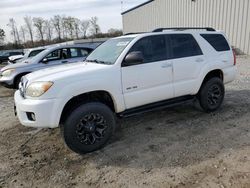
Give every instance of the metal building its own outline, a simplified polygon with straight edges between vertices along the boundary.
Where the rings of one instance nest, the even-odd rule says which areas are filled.
[[[151,0],[122,13],[123,21],[123,27],[124,33],[152,31],[154,28],[165,27],[212,27],[218,30],[223,30],[226,34],[233,46],[239,49],[244,53],[250,55],[250,0]]]

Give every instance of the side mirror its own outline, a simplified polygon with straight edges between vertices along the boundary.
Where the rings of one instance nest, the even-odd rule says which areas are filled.
[[[143,59],[143,55],[141,51],[133,51],[135,52],[130,52],[125,58],[123,64],[123,66],[127,66],[136,65],[142,63],[143,63],[144,57]]]
[[[48,63],[48,59],[46,58],[45,57],[42,61],[42,63],[47,64]]]

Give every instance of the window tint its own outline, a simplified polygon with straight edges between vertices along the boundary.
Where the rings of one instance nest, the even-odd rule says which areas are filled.
[[[212,45],[213,47],[216,51],[226,51],[230,50],[230,48],[224,36],[220,34],[201,34],[201,35],[206,41],[210,43],[211,47]]]
[[[170,35],[169,35],[171,42],[171,44],[173,56],[172,58],[181,58],[193,56],[202,55],[202,52],[198,44],[192,35],[188,34],[172,34]]]
[[[165,36],[161,35],[159,36],[154,36],[146,37],[140,40],[131,48],[130,52],[139,51],[141,51],[143,55],[144,59],[144,63],[148,63],[150,62],[166,60],[167,58],[166,47],[166,43]]]

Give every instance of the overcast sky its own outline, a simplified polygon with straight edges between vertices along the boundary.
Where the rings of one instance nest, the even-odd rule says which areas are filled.
[[[81,19],[87,19],[96,15],[99,19],[99,23],[102,32],[106,32],[110,28],[117,28],[122,29],[121,5],[121,0],[0,0],[0,28],[3,28],[6,32],[7,40],[10,40],[9,29],[7,25],[9,18],[14,18],[19,26],[23,24],[23,17],[26,16],[49,18],[57,14],[69,16],[73,16],[77,17]],[[123,11],[124,11],[146,1],[147,0],[123,0]]]

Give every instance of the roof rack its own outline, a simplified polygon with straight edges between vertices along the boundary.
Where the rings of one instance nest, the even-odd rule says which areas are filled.
[[[193,30],[200,30],[213,31],[217,31],[213,28],[209,27],[173,27],[171,28],[158,28],[152,31],[153,32],[163,32],[165,30],[178,30],[180,31],[192,29]]]
[[[133,32],[135,33],[132,32],[130,33],[123,34],[126,36],[127,35],[138,34],[142,34],[147,32]]]

